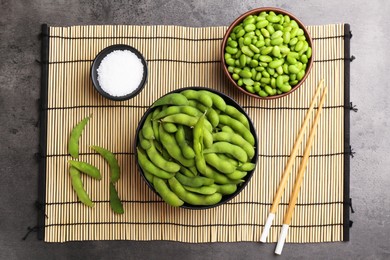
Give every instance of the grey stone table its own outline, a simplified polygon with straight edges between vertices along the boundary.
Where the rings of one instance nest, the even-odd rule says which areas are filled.
[[[192,244],[159,241],[151,242],[118,241],[72,242],[61,244],[49,244],[37,240],[35,234],[31,234],[25,242],[21,240],[28,226],[36,225],[37,212],[33,205],[37,197],[37,180],[38,166],[33,156],[37,149],[39,129],[35,125],[38,119],[38,107],[37,102],[40,92],[40,68],[34,60],[40,58],[40,43],[37,37],[42,23],[60,26],[84,24],[124,24],[147,25],[163,24],[168,25],[199,26],[228,25],[240,14],[255,7],[274,6],[288,10],[300,17],[305,24],[312,25],[347,22],[351,24],[352,31],[351,52],[357,59],[351,63],[351,99],[360,111],[351,114],[351,143],[356,154],[351,161],[351,195],[356,213],[351,217],[354,222],[349,242],[286,245],[282,258],[291,259],[390,259],[390,155],[389,115],[390,109],[388,100],[390,65],[390,18],[390,1],[383,0],[363,1],[329,0],[303,1],[176,1],[120,1],[100,1],[0,0],[0,209],[0,259],[65,259],[82,258],[104,259],[108,258],[147,259],[159,258],[167,259],[260,259],[273,257],[274,244],[244,243],[226,243]]]

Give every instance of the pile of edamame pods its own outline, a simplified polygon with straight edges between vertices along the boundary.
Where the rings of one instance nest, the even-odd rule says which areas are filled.
[[[234,106],[226,103],[224,99],[216,92],[198,88],[187,88],[166,95],[156,101],[145,115],[137,131],[137,160],[144,176],[166,203],[176,207],[189,205],[194,206],[210,206],[221,202],[225,195],[231,195],[239,192],[252,173],[256,165],[255,147],[257,141],[251,130],[251,124],[246,115]]]
[[[233,28],[226,42],[224,57],[227,68],[231,76],[238,86],[243,88],[247,91],[263,97],[278,95],[288,92],[304,78],[310,57],[312,56],[312,50],[306,37],[303,29],[299,27],[298,23],[288,15],[278,14],[272,11],[264,11],[256,15],[249,15],[239,24]]]
[[[83,185],[81,177],[81,173],[84,173],[95,179],[100,180],[102,179],[100,171],[94,166],[86,162],[73,160],[69,160],[68,162],[70,166],[69,171],[73,188],[81,202],[87,206],[94,207],[94,205]],[[115,156],[113,153],[106,149],[98,146],[90,146],[90,148],[98,153],[108,162],[110,169],[110,183],[109,190],[110,208],[116,213],[121,214],[125,213],[123,207],[115,187],[115,183],[120,179],[120,168]],[[79,155],[79,140],[84,129],[91,117],[89,115],[79,122],[71,131],[68,144],[68,152],[74,159],[78,159]]]

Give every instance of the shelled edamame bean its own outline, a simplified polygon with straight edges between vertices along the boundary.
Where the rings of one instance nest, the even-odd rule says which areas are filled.
[[[247,16],[242,22],[234,27],[229,36],[226,44],[224,56],[226,65],[229,72],[238,85],[250,93],[254,93],[262,97],[272,96],[288,92],[304,77],[310,59],[312,54],[312,50],[302,28],[299,27],[298,23],[287,15],[280,14],[270,11]]]
[[[137,157],[139,165],[147,179],[164,201],[173,206],[182,206],[184,202],[191,205],[202,206],[217,204],[226,195],[233,194],[244,181],[244,177],[255,168],[255,138],[250,130],[250,126],[248,118],[236,108],[227,104],[223,98],[215,93],[205,90],[186,89],[174,95],[169,94],[156,101],[152,108],[159,111],[151,110],[139,130],[137,146]],[[184,97],[189,101],[186,103]]]

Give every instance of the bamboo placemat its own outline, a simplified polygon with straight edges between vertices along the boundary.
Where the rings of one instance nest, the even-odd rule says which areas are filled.
[[[220,61],[220,46],[226,27],[193,28],[174,26],[102,26],[42,27],[42,93],[39,202],[45,207],[39,219],[39,238],[47,242],[61,242],[75,240],[169,240],[185,242],[213,242],[258,241],[276,189],[291,148],[317,84],[322,77],[329,86],[329,92],[320,122],[287,241],[300,243],[348,240],[349,206],[349,25],[339,24],[307,27],[314,40],[314,65],[311,73],[303,86],[287,97],[271,101],[262,101],[244,96],[231,86],[222,72]],[[137,170],[133,148],[136,127],[146,109],[159,97],[170,91],[187,86],[203,86],[218,90],[232,97],[245,109],[253,121],[259,138],[259,162],[252,179],[242,193],[227,204],[212,209],[195,211],[170,207],[150,190]],[[93,59],[100,50],[112,44],[127,44],[139,49],[148,62],[149,73],[147,85],[139,95],[128,101],[116,102],[105,99],[94,90],[90,78],[90,67]],[[92,117],[80,140],[81,160],[92,163],[101,170],[103,178],[100,182],[87,177],[83,179],[85,186],[96,206],[92,210],[79,202],[71,186],[67,162],[70,158],[67,152],[68,135],[75,124],[90,113]],[[107,165],[100,156],[89,149],[89,145],[100,145],[116,153],[122,172],[117,188],[126,212],[122,215],[113,214],[108,203],[109,173]],[[268,241],[276,242],[295,178],[292,175],[270,232]],[[296,173],[301,156],[299,155],[292,172]],[[302,156],[305,141],[299,150]]]

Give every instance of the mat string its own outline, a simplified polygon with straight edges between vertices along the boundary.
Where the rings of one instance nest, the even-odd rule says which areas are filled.
[[[349,201],[349,205],[351,209],[351,213],[355,213],[355,212],[352,205],[352,198],[350,198]]]
[[[47,214],[45,212],[45,204],[38,201],[35,201],[34,205],[38,211],[39,211],[44,214],[46,218],[48,218]]]
[[[351,62],[357,58],[353,55],[349,58],[350,62]]]
[[[354,152],[351,145],[349,147],[349,153],[352,158],[354,158],[354,154],[357,152]]]
[[[26,228],[28,229],[28,230],[24,237],[23,236],[22,240],[26,240],[30,233],[34,232],[38,232],[41,227],[37,225],[31,228],[30,226]]]
[[[358,108],[357,108],[355,104],[354,106],[352,102],[350,102],[349,109],[353,111],[353,112],[357,112],[358,110]]]

